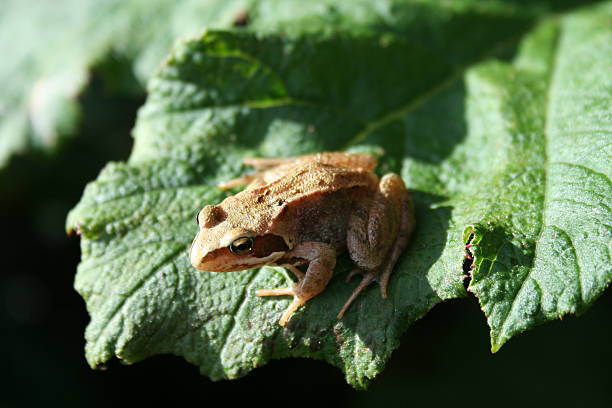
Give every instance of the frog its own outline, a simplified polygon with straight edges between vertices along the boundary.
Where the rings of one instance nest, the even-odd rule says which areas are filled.
[[[355,266],[346,277],[347,284],[356,275],[361,275],[361,280],[336,315],[337,319],[342,319],[358,296],[374,281],[378,282],[382,299],[386,299],[389,280],[395,264],[407,245],[415,223],[414,208],[410,193],[400,176],[394,173],[388,173],[380,177],[375,173],[378,158],[366,153],[323,152],[286,158],[246,158],[244,163],[255,168],[253,172],[219,184],[218,188],[227,189],[247,185],[242,191],[227,197],[217,205],[205,205],[197,214],[198,230],[190,250],[190,262],[196,269],[212,272],[230,272],[266,266],[279,266],[288,269],[297,279],[293,285],[282,288],[260,288],[255,293],[259,296],[292,296],[293,300],[280,317],[279,325],[286,326],[298,308],[325,290],[333,275],[337,257],[346,251]]]

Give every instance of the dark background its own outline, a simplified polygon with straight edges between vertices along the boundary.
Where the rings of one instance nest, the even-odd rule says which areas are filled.
[[[520,406],[611,406],[612,326],[610,322],[612,295],[609,290],[582,318],[571,317],[542,326],[511,341],[495,356],[489,352],[488,328],[475,298],[471,297],[440,304],[407,331],[385,370],[371,385],[367,392],[358,392],[347,386],[339,370],[323,362],[305,359],[289,359],[272,362],[241,379],[214,383],[199,374],[197,368],[176,356],[158,356],[130,367],[113,360],[106,371],[92,371],[85,362],[83,333],[88,321],[84,303],[71,286],[80,256],[78,237],[66,237],[63,226],[66,214],[79,200],[85,183],[94,179],[107,160],[126,160],[131,147],[130,132],[137,109],[144,101],[143,96],[120,96],[96,79],[81,99],[86,120],[77,137],[64,144],[54,154],[32,153],[14,157],[8,166],[0,171],[0,223],[3,235],[0,281],[0,345],[3,367],[0,377],[0,407],[58,406],[67,407],[99,407],[115,405],[194,402],[200,406],[243,402],[282,405],[320,404],[342,406],[380,406],[384,404],[420,406]]]

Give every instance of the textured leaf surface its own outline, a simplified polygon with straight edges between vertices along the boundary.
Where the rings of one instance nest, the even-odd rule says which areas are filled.
[[[175,39],[199,34],[205,28],[224,28],[247,23],[256,32],[331,32],[340,25],[353,30],[363,29],[372,16],[382,17],[378,21],[393,30],[409,22],[409,31],[419,36],[424,45],[435,45],[441,52],[455,51],[448,57],[461,59],[481,49],[472,45],[478,42],[488,43],[486,31],[473,30],[466,47],[446,47],[445,40],[453,34],[462,35],[458,30],[464,18],[466,22],[479,15],[490,13],[499,14],[501,21],[514,21],[503,17],[503,13],[516,14],[518,9],[499,0],[486,6],[475,7],[472,0],[445,5],[446,12],[441,12],[424,1],[402,1],[381,0],[374,2],[321,0],[305,2],[297,0],[60,0],[53,1],[19,0],[0,0],[0,53],[2,60],[0,67],[0,169],[12,154],[33,149],[52,150],[60,140],[74,135],[82,118],[80,95],[90,82],[92,71],[101,77],[107,87],[124,94],[140,93]],[[536,3],[520,13],[533,15],[546,10],[566,7],[565,2],[551,1]],[[462,11],[460,18],[448,26],[449,32],[426,32],[432,28],[430,21],[455,16],[457,11]]]
[[[571,310],[560,308],[544,316],[528,291],[532,282],[557,279],[555,273],[565,274],[570,286],[575,284],[576,265],[541,246],[549,245],[567,256],[561,236],[541,233],[554,225],[570,234],[581,231],[580,241],[597,247],[597,270],[582,264],[582,278],[591,285],[580,302],[570,296],[565,303],[583,311],[610,282],[605,209],[609,209],[609,185],[586,174],[580,192],[566,197],[590,205],[594,211],[573,217],[550,196],[570,189],[576,174],[554,170],[559,162],[574,162],[605,175],[611,171],[605,159],[609,121],[610,85],[604,81],[610,63],[590,50],[607,45],[610,6],[544,21],[521,41],[520,54],[511,62],[489,60],[496,51],[504,51],[536,20],[538,12],[506,3],[452,2],[443,7],[425,2],[357,2],[350,8],[321,16],[315,11],[271,22],[257,33],[209,31],[200,38],[180,42],[149,85],[149,97],[137,120],[133,153],[128,163],[111,163],[86,190],[80,204],[69,214],[68,227],[82,232],[82,258],[75,285],[86,301],[92,319],[86,333],[88,362],[97,367],[115,356],[131,363],[159,353],[175,353],[198,365],[211,379],[235,378],[274,358],[304,356],[323,359],[343,369],[350,383],[361,388],[381,370],[405,329],[441,300],[465,296],[463,262],[466,226],[474,226],[475,266],[470,289],[479,296],[492,328],[494,348],[516,332]],[[194,216],[203,205],[220,201],[225,195],[215,188],[216,183],[243,173],[242,156],[287,156],[322,150],[369,150],[375,146],[386,150],[379,172],[397,171],[415,192],[417,228],[391,279],[389,299],[381,300],[375,287],[366,291],[341,322],[334,317],[356,283],[343,283],[351,264],[343,258],[327,290],[303,307],[284,330],[276,322],[290,299],[256,297],[255,289],[287,285],[291,279],[281,267],[222,274],[196,271],[189,264],[188,249],[196,231]],[[562,287],[546,290],[547,305],[561,305]],[[570,53],[581,51],[593,56],[588,76],[576,64],[587,64]],[[567,87],[585,97],[581,105],[561,96]],[[589,141],[580,154],[572,137],[582,130]],[[569,115],[578,109],[581,122]]]
[[[612,224],[611,143],[612,123],[612,6],[595,13],[578,13],[563,19],[557,24],[544,24],[527,42],[513,67],[493,66],[483,72],[485,79],[484,100],[502,105],[501,117],[483,116],[490,131],[494,128],[508,148],[473,194],[483,205],[477,213],[481,218],[475,228],[475,269],[470,289],[478,296],[491,328],[492,350],[496,351],[512,336],[535,325],[567,314],[584,312],[612,280],[612,266],[610,256]],[[513,85],[492,90],[495,82]]]
[[[0,54],[2,58],[0,65],[0,167],[4,165],[11,154],[33,148],[49,149],[55,147],[61,137],[73,135],[80,116],[79,95],[88,83],[91,69],[96,67],[110,87],[118,88],[127,93],[142,90],[143,85],[166,54],[177,36],[198,34],[205,26],[230,27],[236,13],[248,2],[235,0],[215,0],[171,2],[163,0],[79,0],[37,1],[1,0],[0,5]]]

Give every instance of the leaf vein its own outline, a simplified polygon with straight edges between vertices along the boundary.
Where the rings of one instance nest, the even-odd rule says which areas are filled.
[[[609,177],[605,174],[595,170],[589,167],[575,163],[563,162],[552,162],[551,165],[563,165],[565,166],[578,168],[583,170],[588,173],[590,173],[599,177],[605,180],[609,185],[612,184]]]
[[[549,188],[549,167],[550,163],[547,163],[550,156],[548,150],[550,142],[549,138],[552,130],[551,115],[552,117],[552,94],[554,89],[555,77],[559,63],[560,54],[559,52],[561,32],[556,32],[553,46],[554,54],[550,59],[552,66],[547,83],[547,88],[545,100],[546,108],[543,130],[544,136],[544,148],[543,152],[544,174],[544,193],[542,196],[542,208],[540,216],[540,228],[535,241],[535,252],[532,263],[529,268],[525,277],[518,291],[512,300],[508,313],[504,317],[501,323],[500,335],[505,335],[509,321],[513,313],[519,298],[526,285],[524,284],[530,279],[536,261],[539,257],[538,254],[541,242],[545,229],[545,213],[546,205],[550,193]]]
[[[570,234],[560,227],[556,225],[552,225],[551,228],[559,234],[564,236],[570,244],[570,248],[576,269],[578,288],[581,303],[584,304],[585,302],[585,298],[582,279],[583,273],[576,249],[576,248]]]

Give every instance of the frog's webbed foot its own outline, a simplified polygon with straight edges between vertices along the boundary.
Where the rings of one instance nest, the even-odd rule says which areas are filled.
[[[289,295],[294,297],[293,301],[283,313],[279,321],[279,324],[284,327],[288,322],[291,318],[295,311],[308,300],[300,297],[296,293],[294,289],[297,284],[292,287],[281,288],[275,289],[261,289],[256,291],[257,296],[284,296]]]

